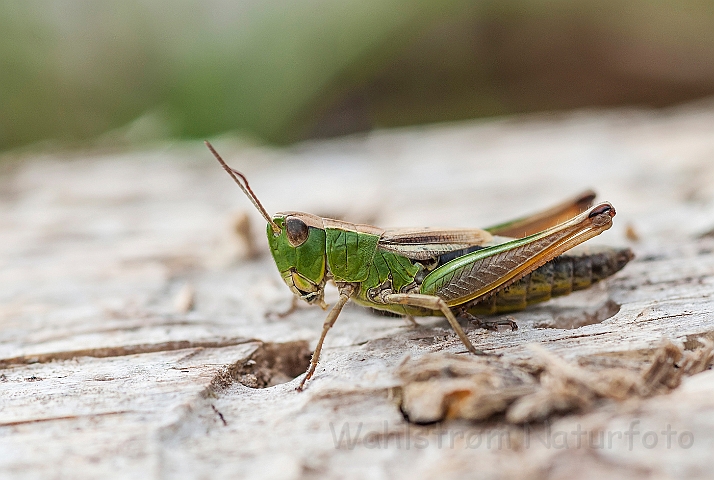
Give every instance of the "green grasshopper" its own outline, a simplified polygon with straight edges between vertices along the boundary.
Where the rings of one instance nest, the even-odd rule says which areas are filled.
[[[469,352],[478,355],[486,355],[474,347],[456,319],[463,318],[476,321],[479,326],[492,329],[504,324],[517,329],[513,319],[482,321],[473,315],[518,311],[531,304],[587,287],[592,283],[613,274],[624,266],[633,256],[629,249],[608,249],[565,256],[568,250],[610,228],[616,210],[606,201],[591,207],[595,194],[590,191],[541,213],[484,229],[408,229],[390,230],[297,212],[283,212],[270,216],[257,198],[244,175],[228,166],[208,141],[207,147],[267,221],[267,237],[271,253],[282,278],[297,298],[326,309],[324,290],[328,280],[334,281],[340,297],[328,314],[308,369],[298,388],[302,390],[316,370],[325,336],[350,298],[358,304],[404,316],[413,321],[413,316],[444,316]]]

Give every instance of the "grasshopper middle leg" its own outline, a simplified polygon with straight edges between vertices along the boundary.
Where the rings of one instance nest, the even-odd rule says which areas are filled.
[[[407,324],[408,325],[413,328],[416,328],[420,326],[413,316],[409,315],[407,315],[403,317],[403,318]]]
[[[475,349],[459,324],[456,318],[444,300],[437,296],[418,294],[394,293],[385,295],[381,298],[383,302],[389,304],[399,304],[426,308],[432,310],[438,310],[442,312],[468,351],[477,355],[487,355],[485,352]]]
[[[496,319],[482,319],[464,310],[458,313],[458,318],[463,318],[481,328],[489,330],[498,330],[498,326],[508,326],[513,331],[517,330],[518,326],[513,317],[508,317]]]

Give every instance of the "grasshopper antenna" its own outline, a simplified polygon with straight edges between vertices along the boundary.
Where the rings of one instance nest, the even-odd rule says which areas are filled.
[[[279,234],[281,230],[279,226],[274,222],[252,190],[246,177],[240,172],[228,166],[222,158],[208,141],[204,141],[205,144],[224,169],[240,187],[242,190],[266,220],[271,226],[275,234]]]

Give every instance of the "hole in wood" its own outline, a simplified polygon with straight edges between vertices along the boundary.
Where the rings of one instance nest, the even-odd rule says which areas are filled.
[[[241,384],[251,388],[264,388],[288,382],[305,372],[309,364],[312,352],[307,341],[296,341],[283,343],[264,343],[237,371],[235,377]]]

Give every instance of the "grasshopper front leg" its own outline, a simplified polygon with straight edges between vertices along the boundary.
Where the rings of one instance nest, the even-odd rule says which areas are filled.
[[[324,322],[322,333],[312,356],[310,364],[305,376],[299,385],[296,390],[302,391],[306,382],[312,377],[316,369],[319,359],[324,340],[329,330],[334,324],[343,308],[355,291],[355,287],[351,284],[347,284],[340,287],[339,290],[340,297],[336,304],[328,314]]]

